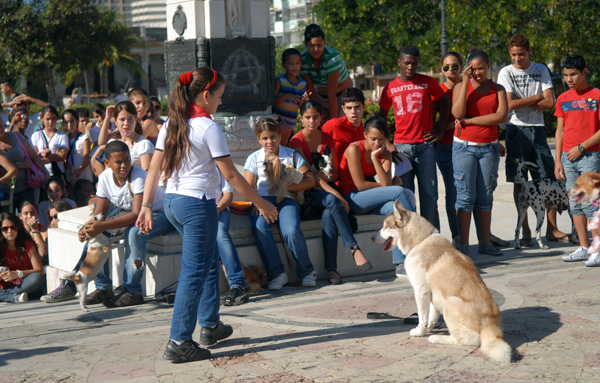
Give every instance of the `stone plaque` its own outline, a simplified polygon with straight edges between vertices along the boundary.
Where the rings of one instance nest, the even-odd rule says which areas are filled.
[[[217,112],[230,112],[239,115],[244,115],[256,111],[264,111],[272,105],[274,80],[273,76],[272,43],[270,38],[256,39],[239,38],[229,39],[216,39],[210,39],[210,65],[225,78],[226,86],[222,104]]]
[[[197,66],[197,47],[195,39],[184,40],[168,41],[164,43],[165,53],[165,68],[168,88],[168,92],[171,93],[175,84],[181,73],[188,71],[193,71]]]

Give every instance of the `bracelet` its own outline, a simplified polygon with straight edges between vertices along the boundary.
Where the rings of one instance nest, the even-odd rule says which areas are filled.
[[[153,208],[153,204],[151,203],[142,203],[141,206],[143,207],[147,207],[152,209]]]
[[[38,231],[31,231],[30,235],[31,234],[40,234],[40,232]]]

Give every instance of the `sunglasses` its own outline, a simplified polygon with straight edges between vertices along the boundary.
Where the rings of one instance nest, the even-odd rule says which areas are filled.
[[[28,119],[28,115],[26,114],[21,114],[17,116],[23,120],[27,120]]]
[[[57,219],[58,219],[58,214],[54,214],[56,215],[51,216],[53,215],[49,215],[50,220]]]
[[[444,65],[442,68],[444,72],[447,71],[451,68],[456,71],[459,69],[459,65],[457,64],[454,64],[450,65]]]
[[[14,230],[12,231],[16,230],[15,226],[13,225],[10,226],[2,227],[1,226],[0,230],[4,233],[8,232],[10,230]]]

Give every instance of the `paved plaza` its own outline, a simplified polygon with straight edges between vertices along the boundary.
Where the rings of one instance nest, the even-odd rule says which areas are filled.
[[[478,255],[476,246],[471,247],[474,260],[502,310],[505,338],[515,349],[515,363],[500,366],[486,358],[478,348],[429,344],[426,338],[409,338],[409,331],[414,325],[405,325],[401,319],[417,312],[412,290],[406,279],[397,279],[392,272],[347,278],[341,286],[331,286],[320,280],[316,288],[289,286],[278,292],[264,292],[251,296],[249,303],[236,307],[221,307],[221,319],[234,327],[234,335],[212,348],[213,359],[185,364],[173,364],[162,359],[170,327],[173,306],[151,301],[139,306],[108,310],[101,306],[89,306],[91,313],[82,313],[76,300],[55,304],[32,302],[21,304],[2,304],[0,312],[0,382],[109,382],[120,381],[143,382],[430,382],[600,382],[600,268],[586,268],[582,263],[563,263],[559,256],[574,249],[574,245],[550,243],[551,250],[543,251],[536,246],[523,250],[505,249],[502,258]],[[493,232],[504,239],[513,239],[516,215],[512,202],[512,186],[505,183],[502,163],[494,211]],[[367,312],[390,313],[390,319],[367,320]],[[561,230],[570,231],[570,220],[566,215],[559,220]],[[366,256],[391,258],[390,253]],[[443,326],[435,332],[445,333]],[[198,340],[199,330],[193,337]],[[449,233],[444,225],[442,232]]]

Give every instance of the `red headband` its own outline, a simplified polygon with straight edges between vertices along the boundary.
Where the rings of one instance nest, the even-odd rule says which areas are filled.
[[[210,83],[206,86],[205,91],[209,90],[210,87],[216,82],[217,78],[217,74],[215,70],[211,68],[212,71],[214,76]]]
[[[181,74],[179,79],[182,84],[182,85],[186,86],[190,84],[192,82],[193,78],[193,74],[190,72],[185,72]]]

